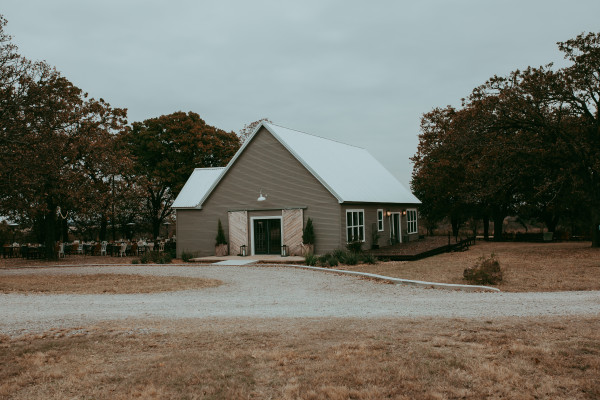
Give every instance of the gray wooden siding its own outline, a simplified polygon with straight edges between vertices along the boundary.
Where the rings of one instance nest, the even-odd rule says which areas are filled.
[[[228,211],[247,210],[274,210],[288,208],[303,208],[304,224],[309,217],[313,220],[316,239],[315,251],[321,253],[333,250],[340,246],[340,206],[336,198],[281,145],[264,127],[254,138],[206,201],[201,210],[177,210],[177,255],[184,251],[191,252],[199,256],[213,255],[218,219],[220,218],[228,238]],[[262,202],[257,201],[260,189],[267,196],[267,200]],[[274,215],[273,211],[265,211],[264,215]],[[249,212],[248,217],[258,214]],[[229,250],[237,252],[238,248]]]
[[[384,212],[384,231],[378,232],[379,236],[378,244],[381,246],[386,246],[390,244],[390,219],[386,214],[387,209],[394,213],[403,211],[407,209],[419,209],[413,205],[359,203],[345,203],[341,205],[340,226],[340,237],[343,242],[341,246],[345,246],[346,236],[346,210],[364,210],[365,226],[365,243],[363,247],[365,250],[371,248],[372,242],[372,233],[374,228],[377,232],[377,210],[381,208]],[[418,234],[407,235],[407,221],[406,216],[401,216],[401,231],[402,237],[409,236],[409,241],[418,238]]]

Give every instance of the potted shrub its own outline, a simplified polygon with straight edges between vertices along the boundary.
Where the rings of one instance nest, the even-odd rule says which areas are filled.
[[[314,247],[315,237],[313,225],[311,218],[308,218],[306,225],[303,231],[302,239],[303,243],[301,247],[302,251],[302,256],[305,256],[309,254],[314,254]]]
[[[228,254],[227,242],[222,225],[222,224],[219,218],[218,223],[218,230],[216,238],[215,255],[218,256],[227,256]]]

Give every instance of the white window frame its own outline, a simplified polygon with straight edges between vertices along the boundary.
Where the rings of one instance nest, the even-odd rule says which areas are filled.
[[[382,209],[378,209],[377,212],[377,216],[378,232],[380,232],[384,231],[384,210]]]
[[[348,230],[353,229],[351,230],[357,229],[359,234],[359,239],[361,230],[362,232],[362,238],[361,242],[366,242],[365,233],[365,216],[364,209],[346,209],[346,219],[345,217],[346,224],[346,230],[347,242],[350,243],[352,238],[349,237]],[[362,213],[362,226],[360,223],[360,217],[358,217],[358,221],[354,221],[354,213],[358,213],[357,216]],[[350,226],[348,223],[348,214],[352,215],[352,223]]]
[[[413,234],[418,233],[418,217],[417,210],[415,209],[407,209],[406,211],[407,225],[407,234]],[[414,219],[411,219],[411,216],[414,216]]]

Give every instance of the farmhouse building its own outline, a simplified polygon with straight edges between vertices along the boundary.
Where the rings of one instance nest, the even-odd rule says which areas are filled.
[[[257,128],[224,168],[201,168],[195,169],[173,204],[177,220],[177,253],[179,257],[185,251],[200,256],[214,255],[218,223],[220,219],[228,241],[228,251],[230,255],[240,254],[243,245],[248,255],[269,254],[280,254],[282,246],[286,246],[289,255],[301,254],[302,232],[309,217],[313,222],[315,237],[314,252],[320,254],[344,247],[351,240],[363,241],[365,250],[375,244],[382,246],[414,239],[418,235],[417,207],[421,202],[375,159],[365,149],[263,122]]]

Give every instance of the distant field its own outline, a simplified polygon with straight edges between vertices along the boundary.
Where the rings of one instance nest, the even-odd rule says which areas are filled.
[[[541,243],[478,242],[466,252],[447,253],[413,262],[387,262],[374,265],[344,266],[343,268],[401,278],[448,283],[466,283],[463,279],[463,272],[466,267],[474,264],[481,255],[488,256],[493,253],[497,256],[504,271],[504,281],[496,286],[503,291],[516,292],[541,291],[600,290],[600,249],[591,247],[590,242]]]
[[[383,399],[470,399],[493,398],[520,399],[596,399],[600,397],[600,323],[596,317],[522,318],[488,320],[438,319],[258,319],[107,322],[97,326],[51,332],[12,339],[0,338],[0,399],[60,399],[83,398],[103,399],[158,398],[215,399]]]

